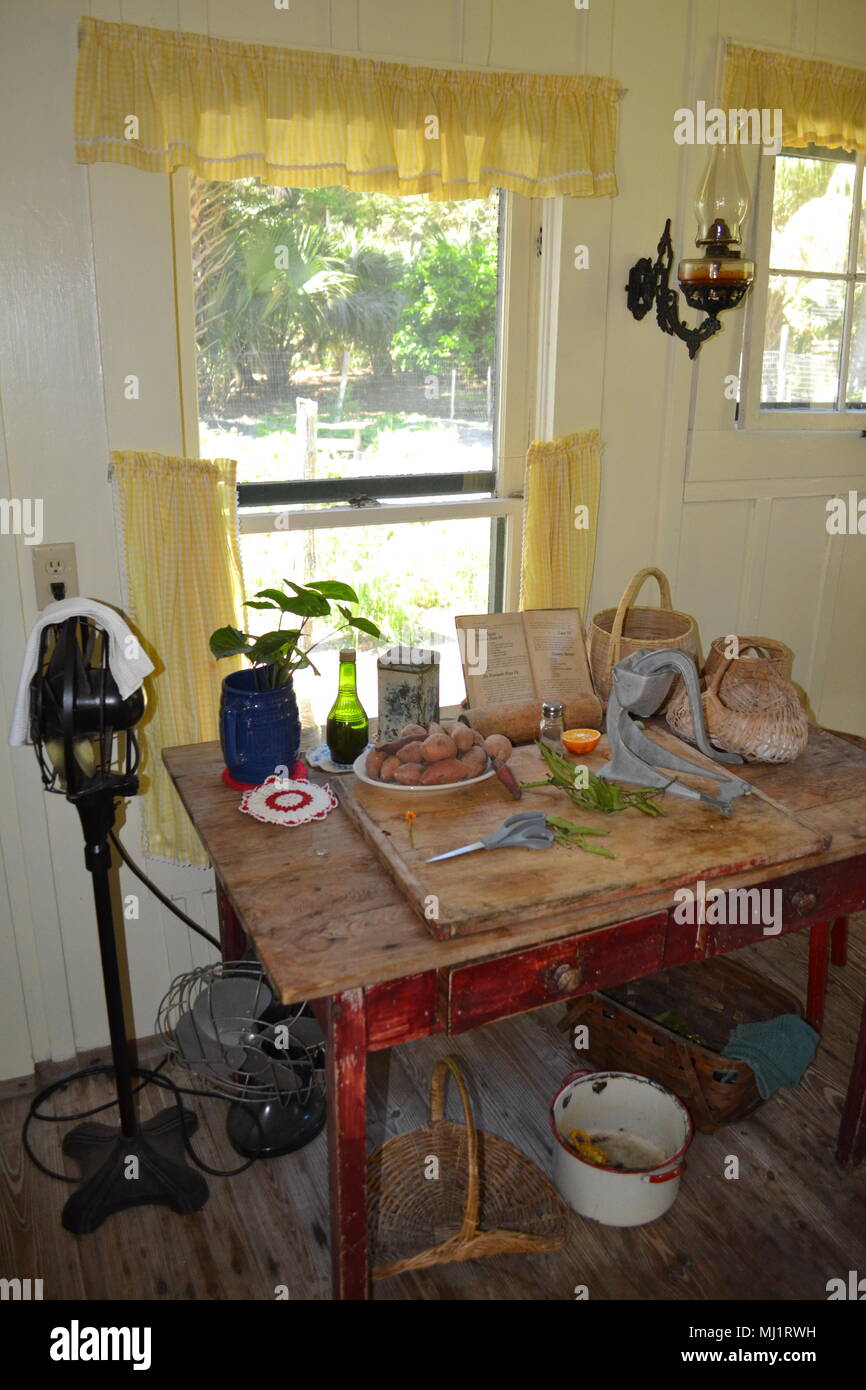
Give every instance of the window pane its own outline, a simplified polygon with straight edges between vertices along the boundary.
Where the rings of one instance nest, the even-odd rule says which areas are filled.
[[[201,454],[238,458],[240,482],[492,469],[499,258],[499,198],[439,204],[420,197],[397,198],[333,188],[303,190],[266,188],[251,179],[225,184],[192,180],[191,202]]]
[[[776,270],[803,270],[841,273],[846,272],[855,174],[853,161],[782,155],[775,162],[773,224],[769,265]]]
[[[785,406],[816,409],[833,409],[837,396],[839,375],[840,341],[845,299],[845,281],[771,275],[768,294],[767,321],[762,369],[761,408]]]
[[[866,284],[861,282],[856,285],[854,292],[854,308],[852,325],[846,403],[849,408],[866,408]]]
[[[383,643],[358,634],[358,684],[361,701],[370,717],[378,710],[376,657],[387,646],[399,642],[440,651],[440,704],[458,704],[466,695],[454,628],[454,615],[487,611],[491,524],[487,517],[297,532],[250,533],[240,537],[247,593],[278,585],[284,579],[334,578],[351,584],[360,597],[359,614],[375,621],[387,636]],[[339,648],[347,638],[327,637],[333,626],[319,621],[312,640],[326,639],[312,656],[321,676],[303,670],[294,677],[303,722],[323,724],[336,695]],[[268,631],[276,614],[248,609],[247,631],[257,633]]]

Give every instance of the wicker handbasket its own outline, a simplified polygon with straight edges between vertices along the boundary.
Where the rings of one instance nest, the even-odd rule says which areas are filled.
[[[795,687],[772,669],[748,660],[728,660],[719,664],[707,680],[702,699],[705,721],[711,742],[718,748],[739,754],[746,762],[783,763],[796,759],[803,751],[808,740],[808,720]],[[684,687],[674,693],[665,712],[667,723],[674,733],[690,742],[695,743],[690,705]]]
[[[567,1241],[571,1212],[556,1190],[529,1159],[502,1138],[476,1129],[471,1103],[457,1058],[449,1055],[438,1062],[432,1076],[429,1125],[389,1139],[368,1158],[368,1206],[371,1243],[376,1263],[372,1277],[381,1278],[442,1263],[469,1260],[496,1254],[548,1251],[560,1248]],[[464,1110],[465,1124],[445,1120],[445,1090],[449,1074],[456,1084]],[[433,1158],[439,1163],[435,1176],[430,1167]]]
[[[590,666],[597,694],[605,705],[609,697],[611,667],[635,651],[645,648],[653,650],[670,647],[689,653],[699,665],[699,638],[696,623],[690,615],[673,610],[669,583],[664,573],[657,568],[646,568],[637,572],[628,584],[616,609],[605,609],[591,619],[589,641]],[[645,580],[655,576],[659,586],[660,608],[632,606]]]
[[[794,653],[787,645],[775,639],[757,636],[736,636],[738,659],[742,659],[747,652],[755,652],[755,657],[745,657],[750,669],[764,673],[771,670],[786,680],[791,680]],[[715,638],[710,646],[703,673],[708,679],[719,666],[727,664],[730,659],[727,652],[732,638],[728,636]]]
[[[596,1067],[642,1073],[668,1088],[688,1106],[697,1129],[709,1133],[748,1114],[762,1103],[753,1071],[746,1063],[720,1055],[732,1031],[739,1023],[763,1021],[784,1013],[802,1013],[797,997],[735,961],[718,958],[682,966],[578,999],[570,1005],[560,1027],[564,1032],[579,1024],[588,1027],[588,1053]],[[704,1043],[695,1042],[654,1020],[669,1010],[681,1015]],[[731,1081],[717,1080],[715,1073],[724,1071],[735,1076]]]

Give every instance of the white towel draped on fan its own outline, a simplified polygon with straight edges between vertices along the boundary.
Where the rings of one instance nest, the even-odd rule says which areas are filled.
[[[109,667],[122,699],[126,698],[141,686],[142,682],[154,669],[151,661],[121,615],[106,605],[87,598],[74,597],[51,603],[42,610],[30,633],[25,650],[9,736],[10,746],[20,746],[30,741],[29,730],[29,686],[37,667],[40,636],[45,628],[73,617],[91,618],[109,635]]]

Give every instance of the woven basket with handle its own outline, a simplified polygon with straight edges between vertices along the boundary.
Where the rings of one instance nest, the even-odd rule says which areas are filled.
[[[638,571],[629,582],[616,609],[605,609],[591,619],[589,646],[591,670],[597,693],[605,705],[609,697],[611,667],[635,651],[644,648],[653,650],[670,647],[686,652],[700,663],[698,627],[691,616],[673,609],[669,581],[661,570],[650,567]],[[633,606],[641,587],[649,577],[655,577],[659,586],[660,608]]]
[[[746,1062],[721,1056],[733,1029],[741,1023],[764,1021],[783,1013],[802,1013],[798,998],[772,981],[728,958],[717,958],[678,967],[599,993],[584,996],[570,1004],[559,1028],[567,1032],[579,1024],[588,1028],[588,1053],[595,1067],[641,1073],[665,1086],[686,1104],[698,1129],[709,1133],[750,1113],[762,1103],[754,1073]],[[658,1022],[672,1012],[684,1021],[689,1031],[701,1037],[700,1043]],[[723,1072],[729,1079],[717,1079]]]
[[[442,1263],[469,1260],[495,1254],[549,1251],[566,1244],[571,1212],[555,1189],[530,1160],[502,1138],[476,1129],[471,1103],[457,1058],[449,1055],[438,1062],[432,1076],[429,1125],[389,1139],[368,1158],[369,1227],[375,1263],[373,1278],[381,1278]],[[463,1107],[465,1124],[445,1120],[446,1085],[449,1075],[457,1087]]]
[[[749,636],[736,637],[738,659],[744,658],[746,653],[751,652],[756,655],[747,657],[751,669],[764,672],[770,670],[790,681],[792,672],[794,653],[786,644],[772,638]],[[729,659],[727,652],[731,637],[718,637],[711,643],[703,674],[708,678],[714,673],[718,666],[726,663]]]
[[[795,687],[771,667],[751,660],[732,659],[721,662],[707,680],[702,699],[705,720],[710,740],[717,748],[739,754],[746,762],[783,763],[794,760],[803,752],[808,739],[808,720]],[[684,688],[675,692],[665,711],[668,725],[676,735],[694,743],[694,732],[690,706]]]

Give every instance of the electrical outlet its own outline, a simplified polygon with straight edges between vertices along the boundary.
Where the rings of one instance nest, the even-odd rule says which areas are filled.
[[[60,598],[78,596],[78,584],[77,567],[74,542],[37,545],[31,548],[37,606],[40,610]]]

